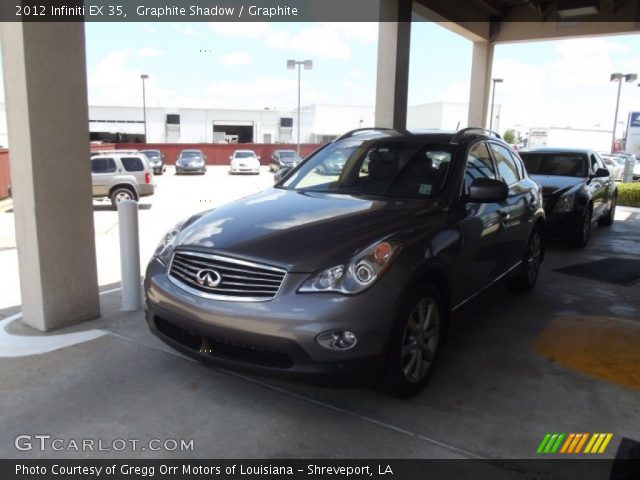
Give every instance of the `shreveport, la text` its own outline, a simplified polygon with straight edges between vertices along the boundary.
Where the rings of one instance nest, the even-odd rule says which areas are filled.
[[[219,475],[223,474],[232,475],[293,475],[297,472],[315,476],[339,475],[344,477],[355,476],[372,476],[376,474],[393,476],[393,471],[389,465],[378,465],[377,473],[373,471],[369,465],[359,466],[331,466],[310,464],[304,469],[295,469],[291,466],[273,465],[268,464],[258,465],[250,465],[236,464],[227,466],[209,465],[192,465],[185,463],[180,467],[173,465],[134,466],[125,463],[106,466],[94,465],[96,466],[66,465],[54,464],[50,466],[38,465],[33,466],[29,465],[17,464],[15,468],[15,475],[46,475],[65,476],[90,475],[96,478],[103,474],[110,476],[115,474],[126,475],[134,475],[138,477],[154,477],[157,473],[161,475]]]

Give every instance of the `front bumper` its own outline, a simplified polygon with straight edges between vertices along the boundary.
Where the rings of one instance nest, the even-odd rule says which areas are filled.
[[[185,165],[187,166],[180,165],[176,165],[176,171],[183,173],[200,172],[204,171],[205,167],[205,165]]]
[[[324,382],[355,383],[366,382],[378,376],[386,360],[387,345],[398,304],[402,283],[387,275],[367,291],[352,297],[329,293],[313,294],[301,294],[295,292],[307,275],[288,273],[276,298],[266,302],[232,302],[207,299],[189,293],[174,285],[167,276],[165,267],[154,259],[148,266],[145,279],[145,296],[146,318],[152,332],[174,348],[205,363],[236,369]],[[357,333],[358,342],[352,349],[343,351],[329,350],[319,345],[315,339],[321,332],[344,329]]]
[[[259,173],[260,171],[260,167],[242,166],[232,166],[234,165],[230,166],[230,172],[233,173]]]
[[[566,238],[571,237],[582,223],[582,212],[578,211],[574,211],[563,213],[552,213],[547,209],[545,222],[547,238]]]

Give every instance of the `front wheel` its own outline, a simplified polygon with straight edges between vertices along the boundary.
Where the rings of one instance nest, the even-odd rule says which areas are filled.
[[[592,226],[592,206],[588,205],[585,210],[581,219],[576,227],[576,230],[574,234],[573,242],[577,247],[582,248],[586,246],[590,237],[591,230]]]
[[[606,226],[610,226],[613,224],[614,220],[617,201],[617,195],[614,195],[612,201],[611,206],[606,216],[602,217],[598,220],[599,225]]]
[[[516,277],[511,280],[508,285],[512,289],[517,291],[526,292],[531,291],[535,286],[538,276],[544,253],[542,229],[538,226],[535,226],[529,238],[519,272]]]
[[[442,341],[444,327],[448,312],[438,289],[432,283],[422,283],[415,288],[409,296],[405,306],[401,308],[392,333],[390,348],[385,377],[386,388],[392,393],[403,398],[408,398],[417,394],[425,385],[434,366]]]

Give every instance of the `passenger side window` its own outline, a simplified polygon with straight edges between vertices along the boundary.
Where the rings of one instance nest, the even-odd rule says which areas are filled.
[[[509,151],[511,157],[515,164],[517,168],[518,174],[519,179],[521,180],[525,178],[525,168],[523,162],[517,154],[511,151]]]
[[[501,180],[509,186],[517,183],[520,179],[517,167],[508,150],[504,147],[498,144],[490,143],[493,152],[498,172]]]
[[[136,157],[121,157],[121,161],[126,171],[131,172],[138,172],[144,170],[144,166],[143,162],[140,158]]]
[[[111,158],[100,158],[96,159],[92,159],[92,173],[111,173],[115,172],[116,168],[115,161]]]
[[[496,178],[490,154],[485,143],[483,142],[479,142],[471,147],[468,156],[464,180],[465,184],[465,189],[467,190],[473,181],[478,178],[489,178],[494,179]]]

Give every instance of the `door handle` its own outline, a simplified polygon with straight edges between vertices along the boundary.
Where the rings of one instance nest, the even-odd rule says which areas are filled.
[[[507,212],[501,211],[500,214],[500,224],[504,227],[506,227],[511,217],[511,215]]]

